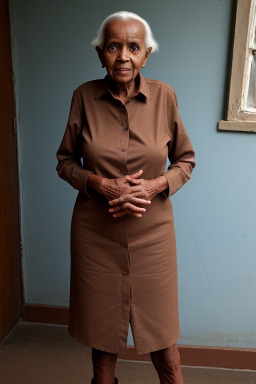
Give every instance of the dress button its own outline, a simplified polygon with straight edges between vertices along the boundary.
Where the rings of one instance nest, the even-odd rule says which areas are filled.
[[[128,301],[126,300],[122,300],[123,303],[128,303]]]
[[[122,170],[121,172],[123,175],[127,175],[127,172],[126,172]]]
[[[127,248],[127,245],[125,244],[121,244],[122,249],[123,248]]]
[[[124,126],[123,131],[127,131],[128,129],[129,128],[125,127]]]
[[[121,215],[120,220],[124,220],[124,216],[122,216]]]
[[[124,271],[123,274],[125,276],[128,274]]]
[[[124,152],[127,150],[125,148],[121,148],[121,151]]]

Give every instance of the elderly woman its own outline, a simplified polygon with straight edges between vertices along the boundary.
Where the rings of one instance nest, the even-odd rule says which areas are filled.
[[[93,377],[92,384],[111,384],[119,382],[115,375],[115,365],[118,354],[126,354],[128,330],[130,322],[137,355],[149,352],[161,384],[179,384],[183,382],[177,345],[179,334],[176,249],[172,207],[169,197],[188,181],[195,163],[194,151],[179,114],[175,92],[169,85],[159,81],[144,78],[140,71],[145,66],[150,54],[158,48],[147,22],[137,15],[129,12],[118,12],[105,19],[93,44],[98,54],[102,66],[108,72],[104,79],[86,82],[74,90],[69,117],[65,133],[57,153],[58,162],[57,169],[59,176],[79,191],[74,208],[71,226],[71,273],[69,322],[68,331],[74,339],[92,348]],[[167,158],[171,161],[165,173]]]

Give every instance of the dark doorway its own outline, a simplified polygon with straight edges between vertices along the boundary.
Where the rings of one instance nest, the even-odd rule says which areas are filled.
[[[8,0],[0,0],[0,50],[1,54],[0,63],[0,342],[21,317],[22,301],[21,267],[20,256],[19,206],[17,158],[17,140],[14,121],[14,90],[12,72],[12,64],[9,11],[8,4]]]

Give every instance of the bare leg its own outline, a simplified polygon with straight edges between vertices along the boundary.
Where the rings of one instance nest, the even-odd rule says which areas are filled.
[[[180,363],[180,356],[178,350],[177,343],[167,348],[156,351],[150,352],[151,359],[156,370],[158,374],[161,384],[183,384],[183,380],[181,368]]]
[[[92,355],[93,369],[94,377],[96,384],[114,384],[115,380],[115,367],[117,358],[117,354],[107,352],[92,348]]]

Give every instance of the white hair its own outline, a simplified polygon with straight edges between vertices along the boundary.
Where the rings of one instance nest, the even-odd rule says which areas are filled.
[[[112,14],[105,18],[102,23],[98,31],[97,37],[91,43],[94,48],[98,47],[102,48],[104,43],[105,33],[106,28],[108,24],[112,21],[117,19],[126,21],[129,20],[137,20],[143,24],[146,32],[145,42],[146,48],[152,47],[152,51],[151,52],[157,51],[159,47],[158,44],[154,38],[153,34],[149,25],[148,22],[136,14],[131,12],[124,11],[120,11]]]

